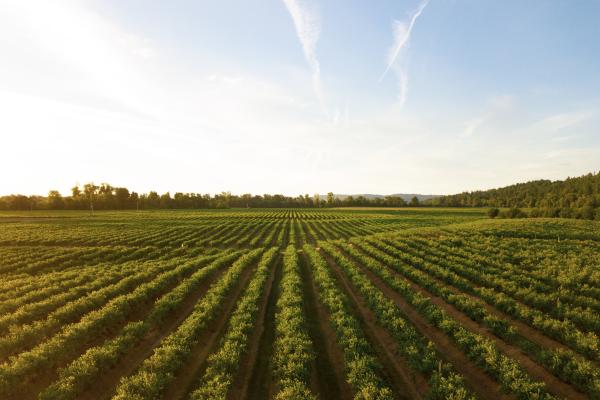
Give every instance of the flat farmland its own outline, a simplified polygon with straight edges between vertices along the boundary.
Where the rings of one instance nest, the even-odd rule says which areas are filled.
[[[600,399],[600,222],[546,218],[490,220],[482,209],[404,208],[398,209],[243,209],[200,211],[127,211],[115,212],[47,211],[0,213],[0,399],[515,399]]]

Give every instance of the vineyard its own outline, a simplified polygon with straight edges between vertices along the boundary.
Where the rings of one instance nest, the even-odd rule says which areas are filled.
[[[82,211],[0,212],[0,399],[451,399],[600,399],[600,221],[555,219],[489,220],[480,209],[296,209],[97,212],[93,217]]]

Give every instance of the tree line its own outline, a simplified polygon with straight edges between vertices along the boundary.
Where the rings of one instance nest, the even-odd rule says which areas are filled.
[[[520,218],[525,217],[556,217],[569,218],[600,219],[600,172],[558,181],[541,180],[532,181],[489,190],[468,192],[435,198],[427,201],[427,205],[436,206],[463,207],[491,207],[489,213],[490,217]]]
[[[600,220],[600,172],[559,181],[537,180],[484,191],[475,191],[437,197],[422,202],[415,196],[408,202],[399,196],[386,196],[382,198],[368,198],[364,196],[348,196],[344,198],[337,197],[331,192],[325,196],[304,194],[294,197],[277,194],[254,195],[250,194],[234,195],[227,191],[212,195],[208,194],[178,192],[173,195],[168,192],[161,194],[155,191],[141,194],[124,187],[115,187],[106,183],[98,185],[91,183],[73,186],[70,196],[62,196],[60,192],[52,190],[45,196],[36,196],[14,195],[0,197],[0,210],[34,210],[38,209],[65,210],[180,209],[268,208],[314,208],[337,207],[403,207],[407,206],[456,207],[489,207],[489,217],[519,218],[526,217],[552,217],[594,219]]]
[[[249,194],[236,195],[226,192],[212,195],[208,194],[178,192],[173,195],[168,192],[161,194],[155,191],[141,194],[124,187],[115,187],[107,183],[97,185],[90,183],[81,186],[77,185],[72,188],[70,196],[63,196],[58,190],[50,190],[47,196],[27,196],[18,194],[0,197],[0,210],[107,210],[164,209],[213,209],[236,208],[311,208],[334,207],[389,207],[420,206],[417,196],[408,202],[398,196],[387,196],[383,198],[367,198],[363,196],[349,196],[343,199],[338,198],[331,192],[325,197],[318,194],[311,196],[306,194],[293,197],[276,194],[253,195]]]

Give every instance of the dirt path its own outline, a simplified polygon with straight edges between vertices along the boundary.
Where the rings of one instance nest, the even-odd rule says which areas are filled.
[[[346,381],[344,368],[345,362],[343,352],[336,341],[336,335],[329,323],[330,318],[327,311],[318,299],[318,290],[308,261],[305,255],[300,258],[301,273],[303,282],[305,313],[310,336],[315,353],[315,358],[311,366],[311,387],[314,393],[318,394],[320,399],[353,399],[352,389]]]
[[[122,361],[110,370],[98,376],[93,385],[84,393],[80,395],[81,399],[88,400],[107,399],[111,397],[114,393],[121,377],[131,375],[141,363],[153,353],[155,347],[159,345],[161,341],[179,326],[183,321],[192,311],[197,302],[203,297],[210,287],[212,283],[217,281],[228,268],[224,267],[212,273],[206,280],[204,280],[200,285],[183,303],[177,311],[173,312],[168,320],[161,324],[158,330],[154,330],[148,333],[140,343],[129,351]]]
[[[466,356],[443,331],[433,326],[415,309],[405,301],[403,297],[388,286],[385,283],[369,270],[355,263],[370,280],[376,286],[390,299],[394,302],[406,317],[415,327],[420,332],[432,342],[434,343],[441,357],[451,364],[464,378],[467,385],[479,398],[493,400],[501,400],[514,399],[515,397],[502,392],[500,384],[488,375]]]
[[[251,266],[245,269],[242,274],[238,283],[228,295],[224,301],[218,314],[217,320],[213,320],[206,328],[198,340],[197,344],[182,368],[178,371],[163,397],[165,399],[172,400],[184,398],[194,387],[206,366],[206,358],[216,350],[220,339],[226,331],[227,324],[238,300],[242,294],[258,265],[258,261]]]
[[[437,306],[457,321],[464,327],[471,332],[479,334],[488,339],[492,340],[500,351],[504,354],[516,360],[531,377],[545,383],[549,392],[561,398],[565,398],[577,400],[587,399],[587,396],[575,389],[575,387],[559,379],[542,366],[538,364],[517,347],[510,344],[498,337],[489,330],[471,319],[465,314],[441,298],[435,295],[413,282],[405,278],[393,269],[389,268],[388,270],[397,277],[404,280],[409,283],[414,290],[420,293],[424,296],[430,298],[431,303]],[[366,272],[366,267],[362,269]]]
[[[279,284],[282,273],[282,257],[278,257],[273,266],[261,300],[254,330],[249,339],[247,355],[241,361],[239,372],[228,395],[228,399],[252,399],[271,398],[271,387],[272,383],[271,364],[272,346],[275,334],[274,313],[279,291]]]
[[[360,322],[368,340],[372,344],[383,367],[385,375],[397,398],[402,399],[423,399],[428,391],[427,381],[422,375],[411,370],[407,363],[399,354],[396,342],[389,332],[377,323],[377,319],[362,297],[355,289],[347,276],[329,255],[322,253],[337,280],[338,285],[351,301],[354,314]]]

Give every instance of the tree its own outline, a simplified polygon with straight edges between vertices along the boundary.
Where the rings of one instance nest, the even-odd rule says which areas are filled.
[[[120,187],[115,189],[115,197],[116,205],[118,209],[123,209],[128,208],[130,196],[129,190],[126,188],[122,188]]]
[[[155,209],[155,208],[159,208],[160,204],[160,197],[157,193],[156,191],[150,191],[147,196],[146,198],[146,202],[148,206],[148,208]]]
[[[252,195],[250,194],[243,194],[241,198],[243,207],[250,208],[250,204],[252,201]]]
[[[167,192],[160,196],[160,200],[159,204],[160,208],[165,209],[172,208],[172,199],[170,195],[170,192]]]
[[[419,198],[418,200],[417,196],[413,196],[411,200],[410,201],[409,205],[412,207],[418,207],[420,205]]]
[[[98,189],[98,208],[111,209],[115,208],[116,204],[114,194],[115,188],[110,185],[111,184],[106,183],[102,183]]]
[[[78,185],[77,185],[72,188],[71,189],[72,197],[74,198],[78,198],[82,194],[80,189]]]
[[[501,211],[497,208],[493,207],[488,210],[488,213],[487,213],[490,218],[496,218],[500,212]]]
[[[581,208],[580,213],[581,218],[591,220],[593,220],[595,216],[595,212],[594,208],[588,205]]]
[[[319,208],[320,206],[320,196],[317,192],[317,194],[314,194],[313,199],[314,207]]]
[[[398,196],[385,196],[384,201],[384,205],[391,207],[399,207],[406,206],[406,202],[402,197]]]
[[[328,192],[330,193],[327,193],[327,203],[328,207],[333,207],[335,198],[333,193],[332,192]]]
[[[30,208],[30,202],[28,197],[23,195],[10,195],[9,198],[8,203],[8,207],[12,210],[29,210]]]
[[[50,190],[48,194],[48,203],[50,208],[55,210],[59,210],[64,208],[65,204],[62,196],[58,191],[54,190]]]
[[[28,197],[30,211],[34,210],[36,208],[38,201],[38,196],[32,195]]]
[[[84,194],[87,199],[88,199],[91,213],[93,214],[94,210],[94,204],[95,196],[97,195],[98,187],[92,183],[89,183],[84,185]]]
[[[229,208],[231,204],[231,200],[232,196],[230,192],[221,192],[221,193],[214,196],[214,198],[216,202],[216,207],[219,208]]]
[[[511,209],[501,211],[498,215],[502,218],[526,218],[527,214],[520,209],[516,207],[509,208]]]
[[[135,205],[136,210],[139,210],[140,206],[140,199],[138,193],[134,192],[131,192],[130,196],[130,200],[132,204],[136,204]]]

